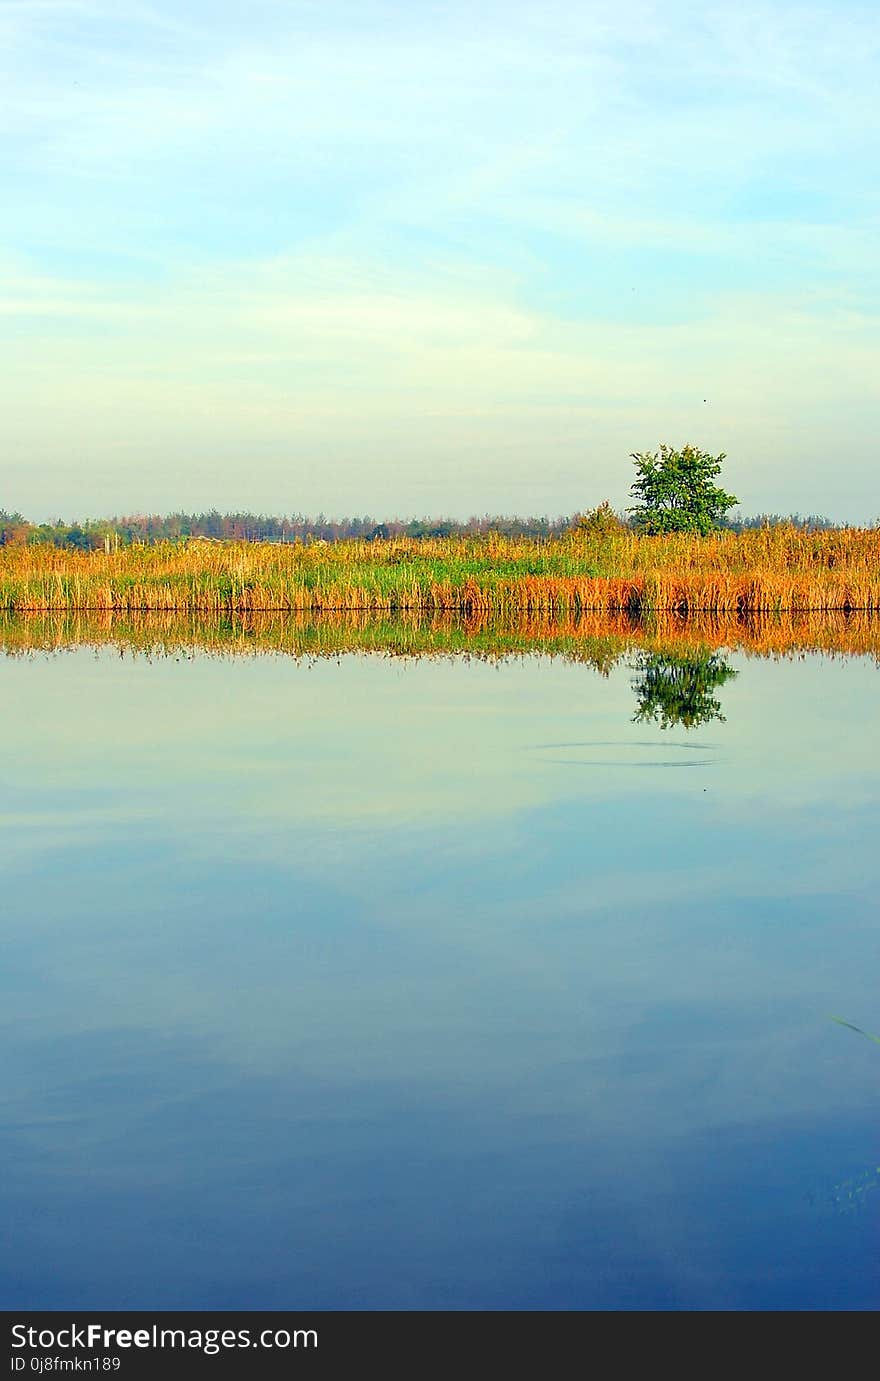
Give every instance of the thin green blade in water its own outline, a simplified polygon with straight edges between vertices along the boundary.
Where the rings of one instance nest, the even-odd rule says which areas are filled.
[[[831,1015],[830,1019],[838,1024],[854,1031],[869,1040],[880,1045],[880,1036],[868,1032],[848,1021],[835,1015]]]

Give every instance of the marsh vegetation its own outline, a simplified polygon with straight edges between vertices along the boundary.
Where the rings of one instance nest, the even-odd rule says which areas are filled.
[[[872,528],[807,531],[789,524],[736,533],[641,535],[628,528],[587,524],[552,541],[505,537],[495,533],[469,537],[357,541],[281,545],[184,541],[90,553],[45,545],[0,548],[0,608],[8,612],[58,610],[206,612],[213,614],[310,611],[442,612],[570,617],[592,612],[613,615],[671,611],[750,615],[770,611],[874,611],[880,608],[880,531]]]

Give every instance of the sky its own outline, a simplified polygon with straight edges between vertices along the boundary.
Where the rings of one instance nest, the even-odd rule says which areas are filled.
[[[633,452],[688,442],[727,456],[721,478],[746,511],[816,512],[864,523],[880,516],[874,449],[880,415],[878,376],[878,16],[874,3],[822,4],[532,0],[248,0],[0,0],[0,419],[0,505],[36,519],[201,508],[381,516],[560,513],[629,501]]]

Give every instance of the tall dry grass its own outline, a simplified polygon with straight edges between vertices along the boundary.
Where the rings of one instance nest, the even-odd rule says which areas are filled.
[[[567,615],[595,611],[609,614],[671,611],[751,614],[776,611],[880,610],[880,530],[850,529],[812,533],[783,525],[736,534],[724,531],[703,539],[681,534],[646,538],[626,530],[602,535],[576,531],[550,543],[496,536],[300,545],[189,542],[127,548],[115,553],[83,553],[38,546],[0,548],[0,609],[8,611],[82,610],[199,612],[214,614],[335,610],[398,613],[408,610]]]

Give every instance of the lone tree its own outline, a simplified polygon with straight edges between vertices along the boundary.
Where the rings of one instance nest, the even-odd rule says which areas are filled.
[[[628,510],[637,529],[646,534],[660,534],[674,532],[693,532],[705,535],[720,525],[727,511],[739,500],[714,484],[713,480],[720,472],[725,453],[714,457],[688,444],[678,451],[662,443],[659,453],[632,453],[638,475],[630,490],[639,503]]]

